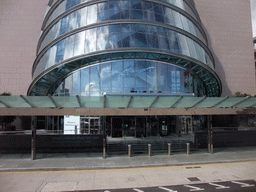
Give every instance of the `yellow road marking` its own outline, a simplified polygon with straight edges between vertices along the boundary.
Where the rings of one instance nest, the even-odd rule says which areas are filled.
[[[228,163],[230,162],[224,163],[220,163],[204,164],[186,165],[174,166],[176,165],[170,166],[150,167],[146,167],[130,168],[126,168],[108,169],[110,168],[103,169],[99,169],[81,170],[72,170],[46,171],[13,171],[0,172],[0,175],[7,174],[42,174],[49,173],[47,174],[56,173],[68,173],[91,172],[99,172],[118,171],[126,171],[141,170],[145,170],[164,169],[168,169],[181,168],[190,167],[192,168],[197,167],[216,166],[228,165],[247,164],[256,164],[256,161],[247,161],[243,162],[234,162]]]

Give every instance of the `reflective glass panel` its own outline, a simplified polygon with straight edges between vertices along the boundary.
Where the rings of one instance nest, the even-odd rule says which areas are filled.
[[[128,19],[135,19],[153,21],[164,23],[177,27],[186,31],[194,35],[199,38],[202,42],[206,43],[206,39],[204,39],[202,33],[196,25],[191,21],[189,17],[186,17],[177,11],[170,8],[162,5],[158,3],[153,3],[145,1],[137,0],[128,1],[128,0],[121,1],[117,0],[115,1],[111,1],[100,3],[98,3],[84,7],[82,7],[78,10],[72,12],[62,18],[55,23],[50,29],[45,31],[45,34],[42,35],[42,40],[39,51],[42,51],[44,47],[48,45],[52,41],[56,38],[65,33],[75,29],[79,27],[84,27],[87,25],[95,23],[109,20]],[[69,6],[73,4],[74,3],[69,3]]]
[[[146,73],[148,66],[146,61],[138,60],[139,61],[135,61],[135,87],[136,91],[141,92],[145,92],[146,94],[147,86],[147,73]]]
[[[100,69],[99,65],[94,65],[96,66],[93,66],[89,68],[90,70],[90,95],[93,96],[99,96],[100,94]]]
[[[111,72],[111,63],[108,63],[100,65],[101,69],[100,73],[101,83],[101,89],[102,91],[111,92],[112,75]]]
[[[89,78],[89,68],[83,68],[85,69],[81,69],[81,96],[88,96],[89,94],[90,88],[89,81],[90,83]]]
[[[126,60],[128,61],[124,61],[124,67],[123,71],[124,77],[124,92],[129,92],[127,93],[131,92],[131,93],[135,92],[135,88],[134,75],[134,60]]]
[[[117,62],[112,62],[112,92],[121,93],[123,92],[124,82],[124,76],[123,61],[115,61]]]
[[[177,95],[190,94],[194,93],[199,96],[202,96],[205,92],[202,82],[197,78],[186,71],[186,70],[171,64],[167,64],[160,62],[155,62],[147,60],[120,60],[118,61],[113,61],[84,68],[71,74],[58,86],[53,86],[56,90],[54,94],[57,95],[62,93],[67,95],[95,95],[93,96],[102,95],[105,93],[110,94],[144,94],[148,95],[153,94],[168,94]]]

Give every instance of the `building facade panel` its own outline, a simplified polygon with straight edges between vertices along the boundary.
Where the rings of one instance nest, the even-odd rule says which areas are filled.
[[[246,93],[255,94],[255,68],[253,60],[252,32],[250,5],[250,0],[236,0],[228,1],[218,0],[214,1],[208,0],[194,0],[203,25],[205,28],[208,35],[209,46],[212,50],[215,57],[216,65],[216,71],[222,80],[223,86],[223,96],[230,95],[238,91]],[[239,84],[234,84],[233,81],[238,78],[235,74],[242,73],[247,75],[243,78],[239,78]]]
[[[30,0],[23,1],[13,0],[6,1],[0,1],[0,63],[1,67],[0,74],[0,92],[10,92],[14,95],[19,95],[21,94],[26,95],[28,87],[32,80],[31,75],[31,65],[36,57],[35,50],[37,46],[37,42],[40,34],[40,30],[47,5],[48,0],[42,0],[38,1]]]

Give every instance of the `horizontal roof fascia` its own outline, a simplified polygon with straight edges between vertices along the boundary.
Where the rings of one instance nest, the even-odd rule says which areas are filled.
[[[155,95],[105,95],[103,96],[79,96],[79,103],[77,96],[64,97],[58,96],[0,96],[1,105],[0,106],[0,116],[8,115],[19,116],[27,116],[36,115],[40,116],[51,115],[89,115],[110,116],[114,115],[118,116],[131,115],[204,115],[247,114],[256,114],[256,97],[203,97],[185,96],[163,95],[157,95],[157,99]]]

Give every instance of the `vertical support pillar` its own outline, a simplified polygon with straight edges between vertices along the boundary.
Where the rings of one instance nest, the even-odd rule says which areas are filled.
[[[106,116],[103,116],[103,159],[107,158],[106,157],[106,144],[107,146],[106,139]]]
[[[137,136],[137,117],[135,117],[135,139]]]
[[[31,119],[31,128],[32,132],[31,139],[31,160],[35,160],[36,158],[36,116],[32,116]]]
[[[60,134],[60,130],[59,125],[60,127],[59,122],[59,116],[57,116],[57,134]]]
[[[211,153],[212,155],[213,151],[213,137],[212,122],[212,115],[208,115],[207,118],[208,135],[208,153]]]
[[[110,136],[113,137],[113,117],[111,117],[111,132]]]

